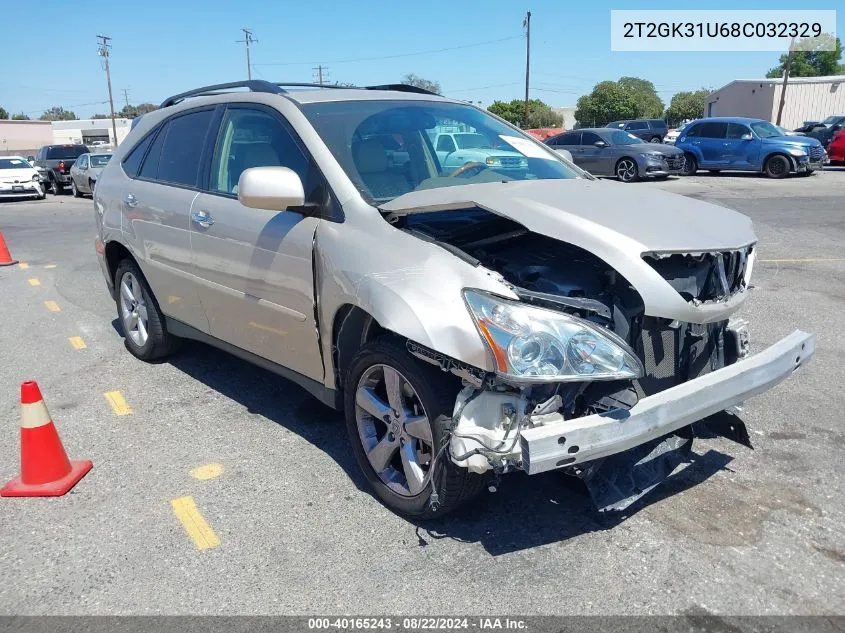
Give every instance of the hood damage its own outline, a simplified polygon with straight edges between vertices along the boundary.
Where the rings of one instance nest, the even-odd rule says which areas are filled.
[[[660,192],[645,192],[633,211],[625,187],[575,180],[526,183],[489,183],[411,192],[380,207],[386,220],[400,230],[441,247],[458,257],[499,277],[505,289],[527,303],[577,316],[611,330],[633,349],[646,369],[642,378],[627,381],[527,384],[468,366],[415,343],[407,343],[410,353],[462,378],[465,386],[458,396],[452,420],[451,461],[478,473],[493,471],[496,475],[518,469],[536,472],[537,465],[528,465],[526,431],[583,419],[621,419],[663,392],[696,381],[746,358],[749,349],[746,322],[728,319],[746,297],[757,242],[748,218],[723,207]],[[745,427],[732,404],[660,435],[586,462],[578,456],[587,448],[559,437],[563,457],[551,466],[582,478],[601,511],[623,511],[671,474],[677,466],[690,460],[693,438],[720,435],[751,447]]]

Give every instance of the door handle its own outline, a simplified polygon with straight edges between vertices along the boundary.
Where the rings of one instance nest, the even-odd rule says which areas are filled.
[[[208,228],[214,224],[214,220],[208,212],[204,211],[199,211],[191,213],[191,220],[196,224],[204,228]]]
[[[132,193],[128,193],[125,197],[124,199],[124,203],[128,206],[132,208],[136,207],[138,202],[136,198]]]

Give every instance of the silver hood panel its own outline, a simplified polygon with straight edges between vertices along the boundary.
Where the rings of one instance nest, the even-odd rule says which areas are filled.
[[[735,250],[749,246],[757,241],[749,218],[727,208],[678,195],[628,184],[575,179],[474,184],[410,192],[380,206],[381,210],[398,215],[479,207],[518,222],[530,231],[583,248],[599,257],[625,277],[639,292],[644,302],[646,314],[695,323],[705,323],[724,319],[737,310],[746,295],[741,292],[723,302],[694,305],[687,302],[653,269],[642,258],[642,253],[697,253]]]

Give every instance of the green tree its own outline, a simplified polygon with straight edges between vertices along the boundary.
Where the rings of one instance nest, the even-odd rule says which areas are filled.
[[[556,127],[562,125],[562,116],[554,112],[549,105],[538,99],[529,99],[528,121],[524,121],[525,109],[525,101],[520,99],[515,99],[509,102],[495,101],[486,109],[515,125],[525,129]]]
[[[7,110],[1,106],[0,107],[0,119],[7,119],[9,118]]]
[[[614,81],[603,81],[596,85],[589,95],[584,95],[577,100],[575,117],[580,127],[602,126],[613,120],[637,118],[641,115],[640,105],[631,90],[624,87]]]
[[[136,106],[132,105],[126,105],[115,115],[121,118],[135,118],[142,115],[157,109],[155,105],[147,102]]]
[[[29,116],[21,112],[21,113],[14,114],[11,118],[13,119],[11,120],[30,120]]]
[[[790,76],[803,77],[824,76],[835,75],[843,71],[844,66],[839,64],[842,54],[842,45],[838,36],[833,44],[834,50],[821,50],[822,45],[831,44],[832,35],[823,34],[818,38],[808,38],[796,41],[790,72]],[[783,76],[788,55],[782,54],[778,65],[770,70],[766,75],[770,78],[778,78]]]
[[[409,73],[403,77],[400,83],[417,87],[439,94],[441,93],[441,87],[439,82],[425,79],[420,77],[413,73]]]
[[[67,110],[59,106],[54,106],[45,111],[39,118],[40,120],[51,121],[71,120],[75,120],[78,118],[74,112]]]
[[[638,112],[637,118],[659,118],[663,115],[664,105],[662,101],[658,95],[652,82],[635,77],[626,77],[619,78],[617,84],[631,94],[637,102]]]
[[[696,119],[704,116],[706,100],[711,91],[710,89],[702,88],[695,91],[684,91],[676,93],[672,98],[669,106],[666,111],[665,117],[670,125],[676,125],[686,119]]]

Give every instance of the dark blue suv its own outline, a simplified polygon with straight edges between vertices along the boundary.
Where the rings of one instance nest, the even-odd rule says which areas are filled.
[[[684,175],[693,175],[699,168],[717,172],[723,170],[761,171],[771,178],[782,178],[791,173],[811,173],[817,169],[822,169],[828,158],[823,146],[817,139],[798,135],[785,135],[770,122],[758,119],[734,117],[715,117],[697,120],[686,126],[674,145],[685,152]]]

